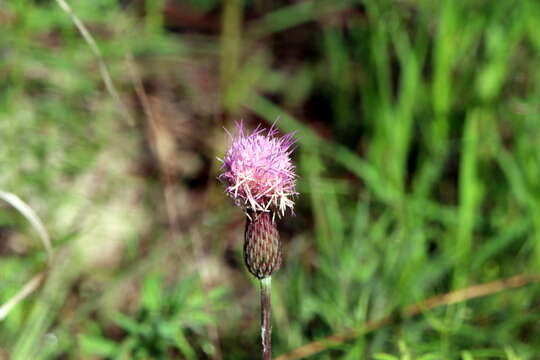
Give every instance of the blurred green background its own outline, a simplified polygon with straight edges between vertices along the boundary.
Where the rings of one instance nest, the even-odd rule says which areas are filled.
[[[74,14],[85,24],[98,47],[80,33],[60,0],[0,0],[0,189],[18,195],[40,216],[52,239],[56,257],[48,267],[46,253],[32,227],[7,202],[0,205],[0,305],[16,294],[35,274],[46,270],[47,280],[0,321],[0,359],[251,359],[260,357],[258,284],[247,274],[242,261],[243,214],[225,195],[216,178],[228,140],[222,126],[232,129],[235,120],[244,119],[249,126],[277,122],[283,132],[296,131],[300,139],[295,158],[299,175],[296,215],[279,222],[286,253],[283,267],[273,278],[274,355],[286,354],[305,344],[395,314],[390,322],[360,332],[340,344],[323,342],[311,359],[540,359],[540,286],[531,284],[423,311],[417,316],[398,316],[406,306],[443,293],[516,275],[539,272],[540,257],[540,3],[536,0],[384,0],[346,1],[314,0],[68,0]]]

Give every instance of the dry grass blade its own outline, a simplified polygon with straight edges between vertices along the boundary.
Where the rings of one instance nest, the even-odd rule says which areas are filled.
[[[43,272],[35,276],[23,286],[23,288],[14,296],[4,304],[0,308],[0,321],[2,321],[17,304],[23,300],[34,291],[38,288],[45,276]]]
[[[0,191],[0,198],[8,203],[17,210],[28,220],[39,235],[40,239],[48,254],[48,261],[52,262],[53,252],[52,245],[48,234],[42,222],[33,210],[22,200],[16,195],[8,192]],[[0,321],[3,320],[16,305],[34,291],[38,287],[45,276],[45,273],[40,273],[27,282],[19,292],[0,307]]]
[[[459,290],[444,294],[431,297],[418,304],[407,306],[403,312],[403,316],[408,317],[417,315],[429,310],[439,307],[458,303],[469,300],[486,296],[506,290],[517,288],[540,281],[540,275],[532,274],[523,274],[482,284],[472,286]]]
[[[174,199],[177,197],[172,173],[166,162],[163,148],[160,144],[160,134],[164,134],[160,127],[158,119],[159,114],[153,109],[151,101],[146,93],[142,82],[140,73],[132,54],[128,54],[126,58],[136,93],[141,103],[148,122],[148,137],[150,146],[158,162],[160,175],[163,186],[163,195],[167,217],[169,222],[169,236],[172,242],[181,236],[181,232],[180,225],[178,221],[179,215],[179,211]],[[219,334],[217,326],[212,323],[208,323],[207,327],[214,346],[213,360],[221,360],[222,356],[219,341]],[[192,253],[194,259],[201,259],[202,255],[201,242],[201,238],[199,232],[194,229],[192,237],[193,240]],[[197,268],[202,280],[204,287],[207,288],[207,283],[206,276],[200,261],[196,260]],[[208,313],[212,312],[207,296],[205,299]]]
[[[334,334],[323,339],[312,342],[302,346],[290,352],[277,357],[275,360],[295,360],[305,358],[316,354],[329,348],[353,339],[361,335],[375,330],[391,323],[397,320],[401,317],[412,317],[432,309],[494,294],[506,290],[517,288],[540,281],[540,275],[530,274],[522,274],[508,278],[482,284],[472,286],[459,290],[444,294],[431,297],[417,304],[407,306],[401,313],[400,317],[391,315],[383,318],[377,321],[368,322],[357,328],[346,331],[338,334]]]
[[[71,19],[94,54],[98,61],[99,69],[107,90],[109,93],[117,103],[121,111],[120,111],[122,115],[130,125],[134,125],[134,122],[127,107],[125,105],[121,99],[119,94],[114,84],[105,62],[102,54],[95,40],[84,24],[74,12],[67,2],[64,0],[55,0],[61,8]]]
[[[0,191],[0,198],[9,204],[16,209],[28,220],[39,235],[43,245],[47,252],[50,261],[53,255],[52,245],[48,234],[43,224],[39,218],[33,210],[23,201],[16,195],[8,192]]]

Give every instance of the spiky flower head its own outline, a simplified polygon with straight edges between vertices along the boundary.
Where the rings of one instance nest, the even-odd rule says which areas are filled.
[[[226,185],[226,193],[247,213],[270,212],[279,216],[283,216],[288,208],[292,213],[294,205],[293,197],[297,194],[295,189],[296,175],[291,159],[291,155],[295,141],[292,133],[280,137],[274,125],[266,130],[259,126],[251,134],[245,130],[242,122],[236,124],[237,130],[236,137],[230,134],[231,144],[222,162],[223,173],[219,177]]]

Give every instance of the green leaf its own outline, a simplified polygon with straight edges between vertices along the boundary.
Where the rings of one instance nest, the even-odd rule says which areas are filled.
[[[105,357],[113,357],[117,352],[120,346],[115,342],[105,338],[97,336],[81,335],[79,338],[79,345],[83,353]]]
[[[157,275],[149,275],[145,277],[142,293],[141,305],[152,313],[155,313],[159,311],[162,301],[162,279]]]

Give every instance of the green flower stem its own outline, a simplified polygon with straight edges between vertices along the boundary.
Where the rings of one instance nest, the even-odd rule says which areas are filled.
[[[271,276],[261,279],[261,327],[262,351],[262,360],[272,360],[271,343],[271,333],[272,329],[271,324]]]

